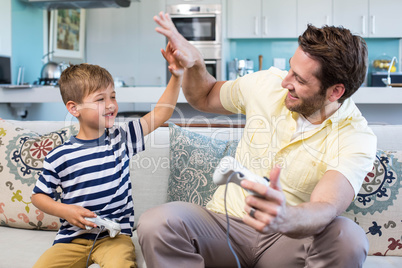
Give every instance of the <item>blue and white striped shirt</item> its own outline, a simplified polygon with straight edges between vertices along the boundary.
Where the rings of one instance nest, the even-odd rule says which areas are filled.
[[[45,158],[42,172],[32,193],[43,193],[56,200],[56,189],[59,185],[62,190],[61,202],[66,204],[77,205],[97,213],[101,217],[117,220],[121,226],[121,234],[131,235],[134,224],[134,215],[131,184],[129,170],[129,161],[132,156],[145,149],[144,139],[140,120],[127,123],[121,126],[105,130],[104,134],[100,138],[93,140],[82,140],[72,137],[62,145],[51,151]],[[64,219],[60,219],[61,226],[56,236],[54,243],[67,243],[76,238],[95,239],[98,230],[94,229],[88,231],[72,225]],[[108,231],[99,234],[99,239],[108,236]]]

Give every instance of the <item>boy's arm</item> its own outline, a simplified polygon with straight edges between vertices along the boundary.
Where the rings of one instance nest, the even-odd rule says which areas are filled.
[[[163,48],[161,51],[164,57],[169,63],[169,71],[173,74],[164,92],[157,103],[154,109],[140,119],[143,131],[144,136],[150,133],[159,127],[169,119],[172,115],[175,108],[180,90],[183,74],[184,71],[182,67],[176,60],[173,56],[172,48],[169,42],[164,52]]]
[[[87,209],[80,206],[72,205],[65,204],[57,202],[50,197],[45,194],[38,193],[32,195],[31,200],[34,205],[39,209],[46,213],[67,220],[71,224],[83,229],[85,229],[85,225],[93,227],[97,225],[90,221],[85,220],[85,217],[96,217],[96,214]]]

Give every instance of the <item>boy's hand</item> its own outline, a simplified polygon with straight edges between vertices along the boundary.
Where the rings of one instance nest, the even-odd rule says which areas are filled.
[[[85,217],[89,217],[91,218],[96,217],[95,213],[87,209],[80,206],[74,205],[68,205],[68,207],[65,212],[64,218],[71,224],[83,229],[85,229],[85,225],[93,227],[97,227],[95,223],[91,222],[92,221],[85,220]]]
[[[177,60],[183,68],[190,68],[194,66],[197,60],[198,61],[203,59],[199,51],[184,38],[177,30],[169,15],[161,12],[156,16],[154,16],[154,21],[161,26],[156,28],[157,32],[167,37],[168,40],[171,45],[172,49],[172,54]]]
[[[161,52],[163,56],[169,64],[168,68],[171,73],[175,76],[177,77],[182,76],[184,72],[184,68],[180,65],[179,61],[173,56],[174,51],[170,41],[168,43],[165,50],[161,49]]]

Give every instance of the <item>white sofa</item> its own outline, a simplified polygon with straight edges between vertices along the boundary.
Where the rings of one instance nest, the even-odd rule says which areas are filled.
[[[169,160],[169,127],[161,127],[146,138],[146,150],[132,160],[131,174],[136,223],[141,214],[149,208],[166,202],[170,169],[166,164]],[[0,268],[23,268],[32,267],[40,255],[51,246],[55,235],[55,231],[32,230],[0,226]],[[385,150],[402,150],[402,143],[399,139],[402,135],[402,126],[382,126],[376,125],[371,127],[378,136],[378,148]],[[239,139],[242,131],[238,128],[208,128],[192,127],[188,130],[221,139]],[[7,121],[13,124],[42,134],[59,129],[64,126],[65,122],[17,121]],[[375,268],[402,267],[402,256],[368,256],[363,268]],[[133,238],[136,248],[138,267],[146,267],[141,252],[135,232]],[[401,209],[402,205],[402,191],[401,189],[394,204]],[[4,217],[0,199],[0,222],[5,221]],[[402,233],[400,218],[397,226],[400,236]],[[396,182],[402,188],[400,173]],[[1,145],[2,130],[0,124],[0,147]],[[1,185],[4,185],[5,181],[0,181]],[[400,209],[395,212],[402,213]],[[2,164],[0,160],[0,172]],[[398,250],[398,242],[395,246]]]

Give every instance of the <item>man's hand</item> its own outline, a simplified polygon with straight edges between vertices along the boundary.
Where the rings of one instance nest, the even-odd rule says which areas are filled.
[[[83,207],[75,205],[68,205],[64,212],[64,219],[68,221],[71,224],[83,229],[85,229],[85,225],[93,227],[97,227],[95,223],[92,222],[85,219],[85,217],[89,217],[92,218],[97,217],[95,213]]]
[[[169,15],[162,12],[160,12],[158,16],[154,16],[155,22],[161,26],[156,28],[157,32],[167,37],[171,47],[172,54],[176,59],[181,66],[185,68],[189,68],[193,67],[198,60],[203,60],[201,55],[199,51],[184,38],[177,30]]]
[[[274,167],[270,173],[270,186],[266,187],[260,184],[245,180],[241,181],[241,186],[246,189],[254,191],[264,197],[264,199],[251,195],[246,198],[246,203],[245,210],[249,214],[253,207],[255,210],[254,217],[252,217],[248,214],[243,219],[244,222],[258,231],[264,233],[283,232],[283,225],[287,217],[286,204],[286,200],[279,181],[280,167]]]

